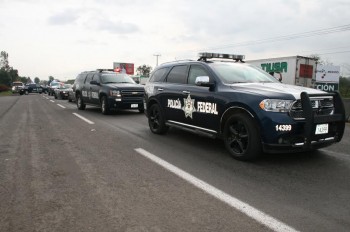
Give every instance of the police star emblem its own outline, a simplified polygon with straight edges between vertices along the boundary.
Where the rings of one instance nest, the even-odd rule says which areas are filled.
[[[197,111],[196,110],[194,104],[195,100],[190,98],[190,93],[187,98],[184,98],[184,104],[183,108],[182,108],[185,114],[186,119],[188,117],[190,117],[192,120],[192,113]]]

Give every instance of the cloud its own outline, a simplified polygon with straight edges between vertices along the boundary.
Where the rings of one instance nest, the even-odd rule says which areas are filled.
[[[50,25],[65,25],[75,23],[79,18],[79,11],[75,10],[65,10],[65,11],[58,13],[49,17],[48,21]]]
[[[102,20],[98,20],[96,24],[96,29],[98,30],[105,31],[116,34],[126,34],[135,33],[139,31],[140,31],[138,26],[135,24],[124,22],[122,21],[114,22],[110,20],[106,19],[100,19]]]

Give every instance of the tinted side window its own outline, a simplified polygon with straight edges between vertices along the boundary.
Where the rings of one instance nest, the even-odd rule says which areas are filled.
[[[94,74],[91,80],[93,80],[99,83],[100,81],[99,75],[97,73],[95,74]]]
[[[169,73],[167,77],[167,82],[175,83],[179,83],[184,84],[187,82],[187,66],[185,65],[182,65],[178,66],[174,66],[170,72]]]
[[[85,81],[87,74],[79,74],[77,78],[76,77],[76,82],[83,83],[85,83]]]
[[[195,81],[196,77],[201,76],[208,76],[208,75],[204,68],[198,65],[191,65],[190,72],[189,70],[188,84],[192,84],[195,85]]]
[[[169,68],[163,68],[156,70],[152,75],[150,78],[150,82],[162,82],[164,80],[164,76],[168,69]]]
[[[87,76],[86,81],[85,79],[85,84],[89,84],[92,79],[94,75],[94,73],[89,73]]]

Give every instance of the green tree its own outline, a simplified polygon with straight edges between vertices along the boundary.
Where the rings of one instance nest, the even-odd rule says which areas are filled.
[[[308,56],[311,58],[312,58],[316,59],[318,64],[321,65],[333,65],[333,63],[331,61],[322,59],[320,55],[316,54],[312,54]]]
[[[65,82],[67,84],[74,84],[75,79],[70,79]]]
[[[36,84],[39,84],[40,80],[37,76],[36,78],[35,76],[34,81]]]
[[[12,66],[8,72],[11,77],[12,82],[20,80],[19,79],[18,71],[17,69],[13,69]]]
[[[348,77],[349,78],[344,77],[340,77],[339,82],[339,91],[342,97],[346,98],[350,98],[350,78]]]
[[[6,70],[4,71],[9,71],[10,69],[8,57],[8,53],[4,51],[1,51],[0,56],[0,68]]]
[[[49,80],[47,84],[49,85],[54,79],[54,77],[53,76],[49,76]]]
[[[11,78],[10,74],[4,69],[6,68],[1,68],[0,71],[0,84],[6,85],[7,86],[11,86],[12,81]]]
[[[148,65],[144,65],[146,64],[143,65],[138,67],[136,70],[139,74],[139,75],[148,77],[149,76],[151,71],[152,71],[152,67]]]
[[[23,83],[27,83],[27,77],[19,77],[19,80]]]

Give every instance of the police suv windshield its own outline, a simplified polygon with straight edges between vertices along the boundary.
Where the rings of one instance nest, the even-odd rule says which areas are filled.
[[[279,82],[269,74],[252,65],[239,63],[223,63],[216,62],[214,63],[209,63],[209,64],[218,76],[225,84],[246,83],[266,83]]]
[[[104,84],[113,83],[135,83],[135,82],[131,77],[126,74],[110,73],[106,74],[102,74],[101,78],[101,82]]]

